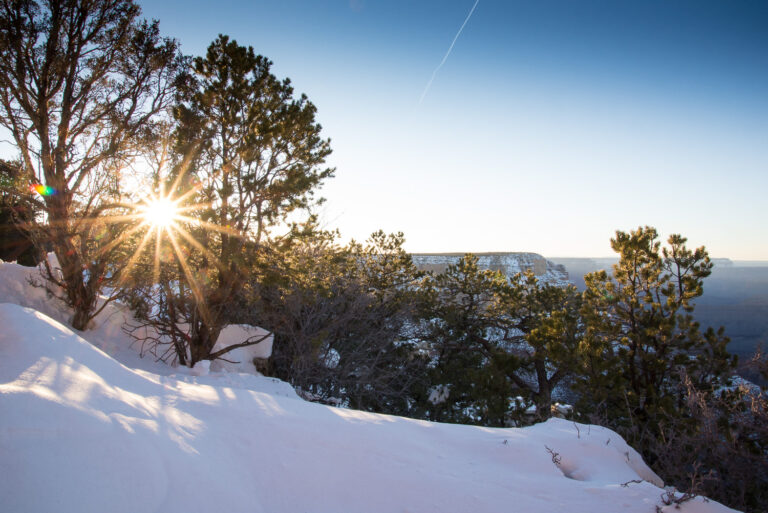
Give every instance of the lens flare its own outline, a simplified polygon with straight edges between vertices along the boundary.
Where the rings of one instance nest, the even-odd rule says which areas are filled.
[[[41,196],[50,196],[55,194],[56,190],[52,187],[40,184],[34,184],[30,186],[30,191],[34,193],[35,192]]]

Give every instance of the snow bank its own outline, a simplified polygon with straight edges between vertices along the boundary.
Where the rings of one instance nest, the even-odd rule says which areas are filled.
[[[0,261],[0,302],[7,302],[29,307],[41,312],[61,322],[66,322],[70,314],[61,304],[49,297],[44,288],[45,279],[40,269],[32,267],[27,267],[14,263]]]
[[[2,303],[0,310],[0,467],[0,511],[48,512],[172,512],[207,511],[246,512],[500,512],[652,512],[660,502],[659,480],[619,436],[609,430],[556,419],[526,429],[495,429],[433,423],[327,407],[283,395],[279,383],[262,377],[228,387],[226,379],[245,375],[180,376],[198,383],[127,368],[61,324],[38,311]],[[664,511],[712,513],[730,511],[717,503],[694,499],[677,510],[667,506]],[[553,463],[549,448],[558,455],[560,464]]]
[[[195,372],[171,367],[161,362],[156,362],[151,355],[141,358],[142,349],[141,344],[122,331],[126,323],[135,322],[128,307],[119,303],[113,302],[106,306],[94,320],[90,329],[79,334],[91,343],[122,363],[133,368],[142,369],[161,374],[180,374],[195,377],[208,372]],[[41,269],[0,261],[0,302],[6,302],[32,308],[64,324],[70,320],[71,312],[64,304],[47,294],[43,286],[45,279]],[[247,325],[228,325],[222,330],[214,350],[249,340],[265,339],[256,345],[236,349],[225,355],[227,361],[219,360],[210,364],[210,371],[216,373],[245,373],[253,375],[260,375],[253,363],[255,359],[265,359],[271,356],[273,337],[269,332],[261,328]],[[59,264],[52,252],[49,256],[52,269],[56,270]]]

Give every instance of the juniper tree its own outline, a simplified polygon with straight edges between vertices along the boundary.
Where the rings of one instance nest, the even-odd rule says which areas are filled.
[[[430,278],[425,284],[422,316],[424,320],[422,336],[432,357],[431,383],[433,396],[424,398],[424,407],[430,419],[439,421],[466,422],[487,425],[504,425],[510,399],[516,390],[507,375],[517,370],[517,359],[503,346],[514,330],[512,320],[506,315],[503,297],[508,294],[509,282],[499,271],[480,270],[475,255],[467,254],[455,264],[450,264],[444,272]]]
[[[489,425],[503,425],[509,421],[524,421],[513,399],[519,395],[536,405],[538,418],[549,418],[553,389],[574,371],[581,328],[579,313],[579,297],[574,288],[542,283],[530,272],[517,274],[509,280],[499,272],[479,269],[476,256],[466,255],[457,263],[449,266],[445,272],[428,280],[423,312],[425,330],[422,335],[433,353],[432,390],[443,390],[442,400],[427,409],[434,420],[468,421]]]
[[[48,270],[48,279],[63,290],[62,299],[73,309],[72,326],[84,330],[95,313],[100,290],[118,275],[119,268],[112,265],[122,250],[117,242],[129,225],[122,216],[130,213],[122,203],[120,175],[130,162],[137,145],[146,137],[157,114],[169,106],[178,58],[176,41],[160,38],[157,22],[139,21],[140,8],[131,0],[1,0],[0,5],[0,124],[9,132],[18,151],[26,185],[40,185],[39,203],[44,220],[39,232],[56,254],[61,270]]]

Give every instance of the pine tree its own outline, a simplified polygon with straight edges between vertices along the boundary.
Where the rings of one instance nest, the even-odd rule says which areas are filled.
[[[577,349],[581,334],[579,311],[580,299],[575,288],[542,283],[530,272],[517,274],[509,280],[497,271],[479,269],[476,256],[469,255],[426,282],[426,295],[422,314],[425,328],[422,334],[433,356],[432,381],[433,390],[444,392],[443,400],[431,406],[425,406],[433,419],[502,426],[513,420],[519,423],[533,420],[523,414],[514,398],[522,395],[525,404],[536,404],[539,419],[547,419],[551,414],[552,394],[556,386],[571,375],[576,367]]]
[[[181,83],[174,115],[176,120],[175,149],[178,160],[164,190],[188,213],[180,218],[164,243],[173,255],[162,267],[162,304],[153,308],[166,313],[161,317],[153,316],[151,308],[143,319],[170,333],[177,333],[171,338],[181,341],[176,347],[176,357],[191,367],[198,361],[222,358],[230,349],[258,342],[248,341],[214,351],[214,347],[223,327],[232,321],[232,306],[241,293],[265,241],[270,238],[270,230],[292,212],[311,205],[315,191],[322,181],[333,175],[333,169],[321,167],[331,151],[329,141],[320,138],[321,127],[315,120],[316,108],[304,95],[294,99],[289,79],[279,80],[270,72],[271,61],[221,35],[209,47],[205,57],[195,58]],[[145,288],[144,302],[153,302],[152,288]]]
[[[518,367],[517,359],[505,348],[505,343],[513,333],[513,321],[506,315],[504,299],[509,293],[509,284],[505,276],[497,271],[479,269],[476,256],[467,253],[459,262],[449,265],[445,271],[429,279],[425,284],[425,294],[422,314],[424,331],[420,334],[427,344],[432,359],[431,382],[433,396],[424,398],[428,403],[423,406],[432,420],[501,426],[505,424],[510,398],[515,396],[515,388],[507,376]]]
[[[581,296],[573,285],[563,287],[548,283],[541,283],[531,271],[514,275],[511,281],[511,295],[505,300],[507,313],[513,320],[519,335],[510,341],[510,349],[518,358],[519,368],[508,376],[521,391],[522,395],[530,399],[536,406],[538,419],[545,419],[551,416],[552,395],[556,387],[570,377],[577,367],[578,346],[583,335],[580,314]]]
[[[580,382],[584,406],[611,420],[617,426],[632,427],[635,435],[660,432],[662,424],[679,417],[685,392],[682,381],[687,375],[699,389],[712,388],[732,368],[733,362],[726,352],[727,339],[721,331],[715,333],[711,328],[702,334],[692,315],[695,299],[703,293],[703,281],[711,272],[712,264],[704,247],[693,250],[686,248],[686,239],[677,234],[669,237],[667,246],[662,249],[655,228],[641,227],[629,233],[618,231],[610,243],[620,258],[610,278],[604,270],[586,276],[583,313],[586,331],[582,345],[583,377]]]

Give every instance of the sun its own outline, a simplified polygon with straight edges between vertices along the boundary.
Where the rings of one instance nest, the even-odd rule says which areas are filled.
[[[233,237],[243,236],[240,232],[227,226],[221,226],[205,221],[193,213],[210,207],[206,204],[190,201],[200,189],[200,185],[196,185],[180,195],[168,192],[161,186],[159,191],[147,194],[137,202],[122,205],[133,212],[125,215],[112,216],[111,222],[129,221],[133,225],[104,247],[103,251],[108,251],[134,236],[138,237],[138,244],[123,267],[117,286],[122,286],[131,276],[130,270],[139,263],[140,257],[148,252],[153,253],[152,272],[154,283],[158,283],[162,263],[168,258],[174,257],[187,279],[193,294],[200,295],[201,287],[187,261],[191,251],[198,251],[214,264],[218,266],[217,257],[188,231],[190,227],[224,233]],[[179,183],[184,175],[180,174],[169,189],[174,192],[180,189]]]
[[[144,207],[142,214],[146,223],[157,228],[167,228],[173,225],[179,214],[179,209],[176,203],[169,198],[164,198],[154,198],[149,200]]]

